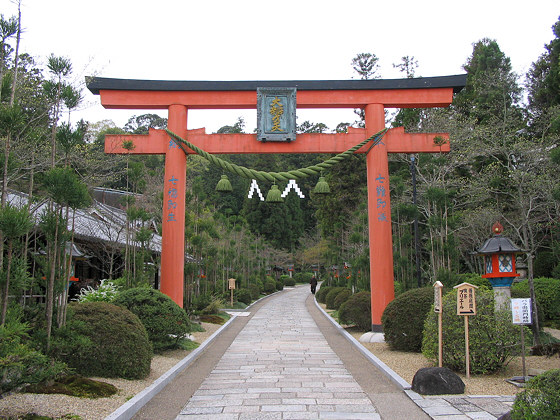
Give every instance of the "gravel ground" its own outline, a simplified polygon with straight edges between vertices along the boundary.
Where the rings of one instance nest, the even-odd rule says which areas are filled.
[[[471,375],[468,379],[462,374],[459,375],[465,384],[465,394],[470,395],[513,395],[523,390],[505,381],[515,376],[522,376],[522,362],[521,357],[515,357],[503,371],[489,375]],[[418,353],[403,352],[390,350],[386,343],[362,343],[365,347],[386,364],[407,382],[411,384],[415,374],[420,368],[434,366],[422,354]],[[525,361],[527,370],[532,369],[540,369],[547,370],[560,368],[560,357],[527,356]],[[364,333],[354,333],[350,333],[357,339]]]
[[[112,384],[118,388],[119,392],[111,397],[95,399],[80,398],[57,394],[45,394],[13,393],[0,399],[0,418],[15,417],[30,413],[34,413],[38,415],[49,416],[56,418],[71,414],[80,416],[84,420],[98,420],[103,419],[135,395],[150,385],[158,378],[190,353],[190,351],[174,350],[153,357],[151,364],[151,371],[149,376],[142,380],[130,380],[106,378],[91,378]],[[193,333],[194,341],[201,343],[217,330],[221,325],[202,323],[205,332]]]

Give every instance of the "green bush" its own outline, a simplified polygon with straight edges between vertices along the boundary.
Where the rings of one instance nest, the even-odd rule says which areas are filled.
[[[268,277],[267,278],[264,284],[264,289],[263,289],[266,294],[270,294],[275,292],[276,290],[276,283],[272,278]]]
[[[28,338],[27,332],[29,328],[27,324],[14,320],[8,320],[4,326],[0,326],[0,395],[4,393],[15,389],[25,384],[36,384],[49,379],[53,379],[65,372],[66,368],[65,364],[58,362],[54,362],[48,357],[38,351],[34,350],[25,342]]]
[[[484,288],[488,290],[492,290],[492,286],[490,280],[486,278],[482,278],[480,274],[472,273],[465,273],[457,275],[459,282],[458,284],[465,283],[465,282],[476,286],[480,288]]]
[[[348,300],[341,305],[338,311],[339,321],[343,324],[353,324],[364,331],[370,331],[372,326],[371,317],[371,297],[370,292],[362,291],[349,297]]]
[[[65,326],[58,328],[53,328],[50,342],[49,355],[58,360],[67,361],[70,354],[73,359],[87,359],[88,355],[93,345],[92,340],[82,332],[87,328],[86,323],[75,318],[73,308],[69,306],[68,313],[68,318]],[[44,337],[36,337],[46,344],[46,330]]]
[[[333,287],[331,286],[321,286],[315,294],[317,302],[322,303],[326,303],[326,296],[328,293]]]
[[[277,280],[279,281],[276,281],[276,290],[279,291],[283,290],[284,286],[284,284],[281,280]]]
[[[218,297],[213,297],[211,301],[201,312],[204,315],[214,315],[219,314],[221,310],[225,305],[224,300]],[[227,297],[229,299],[231,295],[228,292]]]
[[[395,297],[399,296],[401,294],[405,292],[404,287],[402,283],[398,281],[394,281],[394,293]]]
[[[284,286],[292,287],[295,286],[296,283],[294,278],[293,278],[288,277],[283,280],[284,282]]]
[[[252,300],[256,300],[259,299],[260,295],[260,289],[259,285],[255,284],[251,284],[248,286],[249,292],[250,290],[251,298]]]
[[[325,298],[326,308],[329,309],[335,309],[334,306],[334,301],[339,293],[347,289],[344,287],[333,287],[327,294]]]
[[[114,299],[113,303],[129,310],[139,317],[146,330],[155,352],[159,352],[165,349],[177,347],[179,341],[185,337],[191,330],[191,323],[186,312],[175,303],[172,299],[161,292],[150,288],[133,288],[122,292]]]
[[[459,274],[454,272],[447,269],[441,269],[437,270],[436,280],[441,282],[445,288],[450,289],[459,284],[466,282],[480,287],[482,286],[488,289],[492,288],[491,284],[489,280],[480,276],[480,274],[472,273],[465,273]]]
[[[192,299],[191,306],[194,312],[202,311],[205,308],[210,304],[212,299],[212,295],[208,293],[204,293],[206,294],[201,294],[198,296],[194,296]]]
[[[336,295],[336,296],[333,303],[333,309],[337,310],[340,308],[341,304],[345,302],[352,294],[351,290],[349,289],[344,289]]]
[[[241,289],[237,289],[236,292],[237,301],[241,302],[247,305],[249,305],[252,301],[251,292],[247,289],[243,288]]]
[[[308,272],[299,272],[294,275],[294,279],[296,283],[299,283],[308,284],[313,276],[314,276],[314,273]]]
[[[420,352],[422,347],[422,333],[425,319],[429,312],[433,303],[434,295],[434,291],[430,286],[421,288],[408,290],[397,297],[386,306],[382,316],[382,322],[385,339],[391,349],[396,350],[415,352]]]
[[[152,353],[152,348],[146,330],[137,316],[125,308],[104,302],[71,303],[72,321],[79,321],[72,324],[75,329],[75,333],[86,336],[90,341],[90,345],[81,352],[66,354],[64,360],[79,373],[85,376],[118,377],[129,379],[141,379],[149,376]]]
[[[541,251],[537,253],[533,263],[534,276],[539,277],[551,277],[553,269],[554,269],[558,262],[558,258],[551,252]]]
[[[535,296],[540,319],[545,324],[555,321],[560,321],[560,280],[551,278],[536,278],[532,281],[534,282]],[[530,297],[528,280],[524,280],[513,284],[511,289],[512,297],[526,298]]]
[[[513,420],[527,420],[556,419],[560,418],[560,369],[553,369],[535,377],[528,382],[524,391],[517,394],[517,395],[510,414]]]
[[[474,374],[483,374],[496,371],[505,366],[515,354],[519,347],[519,327],[511,323],[511,311],[494,311],[494,304],[493,291],[482,289],[476,289],[476,302],[477,314],[469,317],[469,349],[471,366],[470,371]],[[442,321],[443,337],[443,366],[458,372],[465,372],[465,346],[464,317],[456,315],[456,290],[452,290],[443,297]],[[438,317],[436,313],[430,312],[427,317],[424,325],[422,349],[423,356],[435,362],[438,358]]]

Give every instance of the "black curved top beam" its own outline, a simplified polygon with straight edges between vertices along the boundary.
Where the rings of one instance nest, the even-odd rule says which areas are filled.
[[[311,80],[289,81],[177,81],[124,79],[93,77],[86,77],[86,83],[89,90],[94,94],[98,95],[101,90],[167,91],[256,91],[258,87],[294,87],[298,90],[382,90],[405,89],[448,88],[453,88],[454,93],[458,92],[466,85],[466,74],[448,76],[428,77],[396,79],[348,80]]]

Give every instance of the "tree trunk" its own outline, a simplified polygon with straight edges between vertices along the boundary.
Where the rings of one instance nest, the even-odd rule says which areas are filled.
[[[7,259],[6,278],[5,292],[3,298],[2,311],[1,322],[1,326],[4,326],[6,318],[8,304],[9,296],[10,274],[11,269],[12,253],[12,240],[8,240],[8,244]]]
[[[18,71],[19,57],[19,48],[21,37],[21,0],[18,0],[18,26],[16,40],[16,44],[14,60],[14,74],[13,78],[12,85],[10,100],[10,106],[12,106],[14,102],[15,98],[15,93],[17,82]]]
[[[47,323],[47,352],[50,347],[50,341],[52,329],[54,308],[54,286],[55,280],[57,253],[58,243],[58,236],[59,222],[58,213],[56,213],[55,229],[54,242],[50,247],[49,257],[51,265],[50,270],[47,289],[46,315]]]

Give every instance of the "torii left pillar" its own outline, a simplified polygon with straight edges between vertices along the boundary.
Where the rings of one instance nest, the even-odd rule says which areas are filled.
[[[394,285],[392,281],[384,281],[384,279],[394,279],[393,263],[391,219],[387,144],[383,140],[366,154],[368,198],[368,223],[370,254],[370,282],[378,287],[371,292],[371,308],[385,308],[394,298]],[[369,104],[364,107],[366,131],[368,137],[385,128],[385,110],[383,104]],[[382,332],[381,311],[372,311],[372,332]]]
[[[167,280],[161,283],[161,291],[182,307],[183,302],[185,244],[184,232],[185,216],[186,168],[186,155],[171,139],[167,145],[167,149],[165,153],[165,172],[163,205],[162,228],[161,277]],[[187,107],[183,105],[170,105],[168,112],[168,126],[170,130],[182,136],[186,136],[187,130]]]

